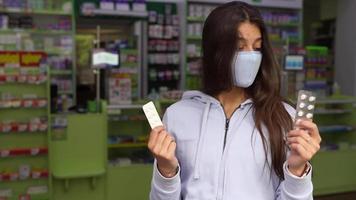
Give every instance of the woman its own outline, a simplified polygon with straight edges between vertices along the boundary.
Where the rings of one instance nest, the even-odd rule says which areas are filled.
[[[301,120],[293,124],[293,118],[295,111],[291,106],[283,102],[280,91],[279,69],[275,61],[268,38],[266,28],[259,11],[248,4],[240,2],[231,2],[218,7],[209,15],[204,24],[202,45],[203,53],[203,86],[202,91],[191,91],[184,93],[182,100],[169,107],[165,113],[164,120],[165,127],[156,127],[151,131],[148,146],[155,158],[150,200],[176,200],[180,199],[193,200],[208,200],[212,199],[237,200],[267,200],[271,199],[285,200],[289,199],[298,200],[312,200],[311,166],[308,162],[320,148],[321,139],[316,125],[312,121]],[[294,125],[299,128],[293,130]]]

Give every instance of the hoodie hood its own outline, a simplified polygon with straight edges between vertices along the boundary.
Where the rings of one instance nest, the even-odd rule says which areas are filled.
[[[188,91],[184,92],[182,96],[182,100],[191,100],[193,99],[205,104],[208,103],[212,104],[213,105],[221,106],[222,107],[221,103],[215,98],[211,96],[200,91],[194,90],[190,91]],[[247,99],[242,103],[241,103],[240,107],[243,107],[249,104],[252,104],[253,102],[251,98],[248,99]]]
[[[200,91],[194,90],[192,91],[187,91],[183,93],[182,100],[184,100],[193,99],[198,101],[202,103],[209,103],[207,102],[213,103],[217,105],[220,105],[220,102],[215,98]]]

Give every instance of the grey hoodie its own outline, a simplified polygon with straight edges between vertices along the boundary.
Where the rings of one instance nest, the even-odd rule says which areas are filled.
[[[176,153],[179,163],[179,172],[173,178],[165,178],[159,173],[155,161],[154,166],[150,197],[151,200],[177,200],[181,199],[188,200],[312,200],[313,186],[311,180],[311,172],[301,177],[296,177],[289,172],[285,163],[283,167],[285,180],[281,181],[276,175],[265,163],[266,159],[261,138],[258,131],[255,127],[253,116],[253,101],[249,99],[242,103],[233,114],[231,118],[227,121],[223,108],[218,100],[199,91],[189,91],[184,93],[182,100],[170,106],[167,110],[163,119],[166,129],[175,138],[177,145]],[[293,118],[295,109],[285,103],[286,109]],[[268,141],[268,135],[264,128],[264,134]],[[270,164],[271,161],[269,153],[267,159]]]

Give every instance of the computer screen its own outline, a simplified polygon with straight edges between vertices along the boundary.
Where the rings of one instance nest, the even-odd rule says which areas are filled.
[[[120,66],[120,52],[118,51],[114,52],[112,51],[108,51],[104,49],[94,49],[92,52],[92,67],[94,68],[98,68],[102,69],[107,68],[111,69],[112,68],[119,68]]]
[[[302,55],[287,55],[286,57],[285,55],[284,69],[287,70],[303,70],[304,68],[304,56]]]

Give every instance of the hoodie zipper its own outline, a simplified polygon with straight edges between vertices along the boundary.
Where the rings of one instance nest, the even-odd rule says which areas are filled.
[[[224,152],[225,148],[227,139],[227,134],[228,132],[230,119],[226,119],[225,126],[225,133],[224,137],[223,150]]]
[[[224,152],[227,141],[227,136],[229,127],[230,119],[229,117],[228,119],[224,110],[224,108],[222,104],[220,104],[222,108],[223,112],[225,116],[225,130],[224,139],[223,148],[223,152]],[[241,103],[239,106],[235,108],[231,115],[231,118],[237,110],[241,107]]]
[[[225,132],[224,136],[223,151],[223,156],[224,154],[227,141],[227,136],[229,128],[230,122],[230,120],[231,118],[227,118],[226,114],[225,114],[223,105],[221,103],[221,105],[223,109],[223,111],[225,115]],[[225,188],[224,181],[225,183],[225,171],[222,176],[223,176],[223,179],[221,185],[222,183],[222,190],[220,195],[221,199],[223,196],[223,192]],[[241,104],[236,108],[235,109],[231,115],[231,117],[232,117],[237,110],[241,107]],[[219,193],[218,195],[218,200],[219,200]]]

